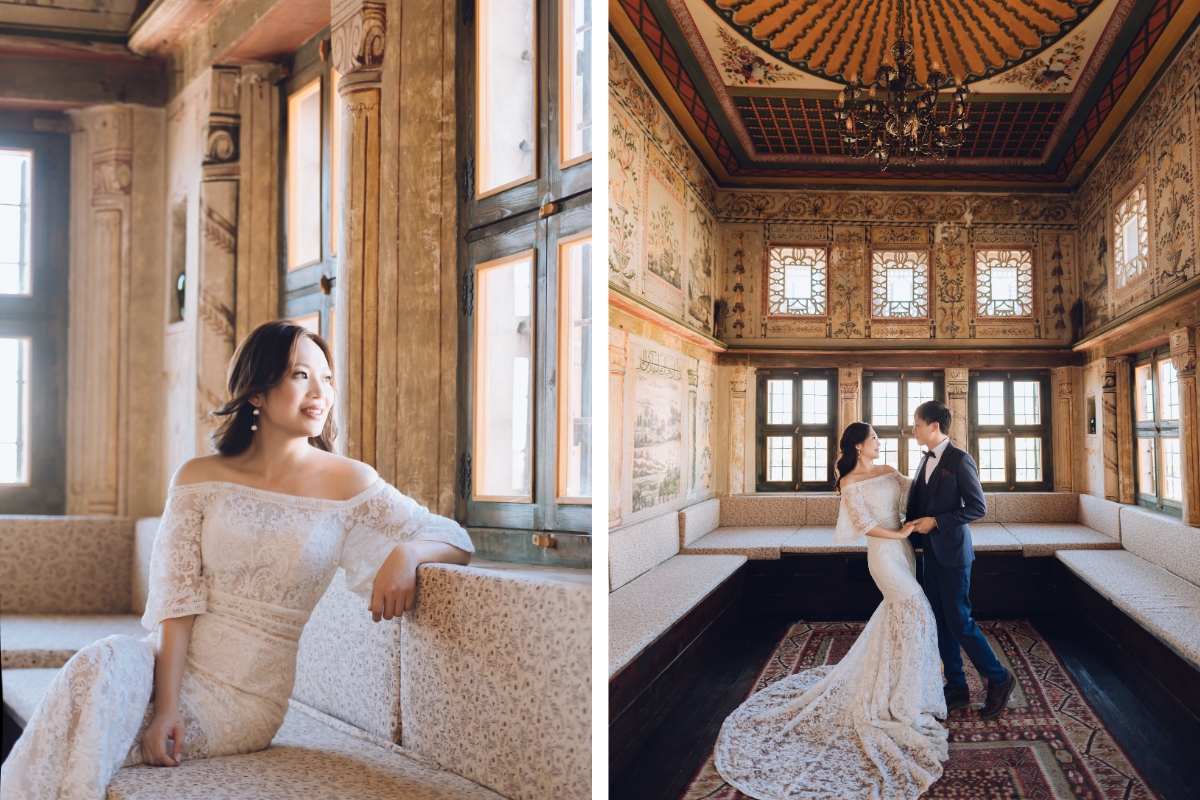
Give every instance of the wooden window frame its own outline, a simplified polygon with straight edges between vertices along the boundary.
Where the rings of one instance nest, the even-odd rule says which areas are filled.
[[[1169,343],[1158,347],[1137,354],[1130,365],[1130,384],[1133,395],[1129,408],[1132,419],[1134,490],[1136,504],[1145,508],[1182,518],[1182,502],[1163,497],[1162,438],[1181,438],[1180,420],[1160,421],[1162,390],[1158,365],[1163,361],[1171,361]],[[1137,419],[1137,401],[1136,368],[1149,364],[1154,388],[1154,396],[1151,420],[1142,422]],[[1138,461],[1138,439],[1149,438],[1154,440],[1155,492],[1153,496],[1143,493],[1139,482],[1140,472]],[[1184,464],[1181,452],[1181,468],[1187,469],[1188,465]]]
[[[820,492],[833,490],[838,439],[837,392],[837,369],[779,369],[781,370],[759,370],[756,380],[756,492]],[[802,413],[802,380],[822,379],[828,382],[828,398],[827,423],[823,425],[810,424],[794,421],[785,425],[767,423],[767,380],[783,378],[793,380],[793,409],[796,416]],[[768,481],[766,469],[767,457],[767,438],[780,436],[791,437],[793,442],[793,480],[788,482]],[[827,440],[827,480],[820,482],[802,480],[802,441],[805,436],[825,436]]]
[[[570,246],[583,241],[593,241],[592,231],[588,231],[559,238],[557,245],[558,287],[557,361],[558,377],[557,401],[556,486],[556,502],[560,504],[592,505],[592,496],[567,496],[566,491],[571,420],[569,413],[569,350],[567,346],[570,340],[567,328],[571,317],[564,311],[570,306],[567,297],[570,286],[569,282],[563,279],[563,255]],[[592,297],[591,336],[595,337],[598,317],[596,313],[596,298]],[[584,385],[590,385],[591,375],[584,371]],[[593,434],[592,447],[594,453],[596,442]],[[595,397],[594,386],[593,390],[593,413]],[[593,260],[592,269],[597,268]]]
[[[829,286],[831,247],[829,242],[773,241],[764,245],[762,265],[764,282],[762,294],[762,311],[764,319],[786,319],[820,321],[831,319],[830,306]],[[825,312],[820,314],[779,314],[770,312],[771,300],[770,287],[771,251],[776,248],[809,248],[823,251],[825,260]]]
[[[978,465],[980,460],[979,449],[979,438],[1003,437],[1005,441],[1005,480],[1001,482],[980,480],[985,491],[1053,492],[1053,444],[1051,390],[1051,378],[1048,371],[1030,370],[982,370],[969,372],[968,411],[969,451]],[[1005,423],[1001,425],[980,425],[978,421],[978,383],[980,381],[1002,381],[1005,386]],[[1041,438],[1042,480],[1017,482],[1015,478],[1016,472],[1015,438],[1037,436]],[[1039,385],[1039,414],[1041,422],[1037,425],[1017,425],[1013,422],[1015,413],[1013,385],[1014,381],[1037,381]]]
[[[542,172],[538,157],[540,140],[539,120],[542,54],[542,38],[540,34],[540,0],[531,0],[533,11],[534,52],[532,56],[533,66],[533,120],[531,145],[533,149],[532,170],[528,175],[484,191],[480,190],[480,182],[475,180],[475,200],[479,201],[527,184],[537,182]],[[479,145],[485,140],[487,123],[478,105],[473,108],[476,119],[474,145],[474,153],[477,177],[481,170],[480,163],[483,159]],[[474,53],[476,62],[475,85],[476,89],[483,82],[484,64],[479,60],[483,46],[479,35],[484,25],[478,24],[475,31]],[[477,5],[477,14],[480,24],[486,19],[487,0],[471,0]]]
[[[907,382],[932,382],[934,386],[934,399],[945,402],[944,383],[944,373],[917,370],[896,372],[872,369],[863,371],[863,388],[862,413],[863,421],[871,425],[880,439],[889,438],[898,438],[898,471],[905,475],[909,474],[914,465],[908,464],[907,441],[913,439],[911,424],[904,424],[911,416],[912,409],[907,408]],[[886,426],[877,424],[873,421],[872,414],[873,384],[877,382],[899,382],[898,426]]]
[[[560,15],[558,58],[559,63],[558,92],[556,100],[556,107],[561,110],[573,106],[573,89],[568,89],[573,83],[570,60],[564,57],[569,52],[574,53],[574,36],[573,15],[563,12],[571,4],[572,0],[561,0],[557,5]],[[563,111],[560,115],[559,130],[560,153],[558,168],[562,170],[583,163],[592,161],[595,145],[596,119],[594,113],[592,126],[593,150],[566,160],[562,155],[567,149],[560,144],[569,140],[568,125],[572,118],[570,113]],[[594,0],[593,0],[591,29],[592,37],[591,48],[597,47],[596,35],[597,31]],[[593,113],[595,106],[595,97],[593,97]]]

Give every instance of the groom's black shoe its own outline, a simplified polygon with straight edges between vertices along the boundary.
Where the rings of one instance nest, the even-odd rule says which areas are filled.
[[[1015,687],[1015,675],[1012,671],[1008,670],[1006,679],[999,683],[989,683],[986,699],[984,704],[980,711],[980,719],[989,720],[1000,715],[1006,707],[1009,699]]]
[[[969,690],[960,690],[944,687],[944,693],[946,704],[948,711],[965,709],[970,707],[970,695]]]

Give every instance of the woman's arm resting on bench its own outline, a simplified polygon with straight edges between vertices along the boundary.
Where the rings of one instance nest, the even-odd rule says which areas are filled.
[[[462,565],[469,563],[471,554],[455,546],[436,541],[421,540],[402,543],[395,548],[384,562],[374,580],[370,609],[375,622],[385,619],[389,620],[412,608],[415,598],[417,566],[426,563],[446,563]]]
[[[144,762],[149,765],[177,766],[181,763],[184,743],[184,727],[179,701],[180,686],[195,614],[162,620],[160,624],[158,646],[155,660],[154,717],[143,738],[141,746]],[[167,739],[174,739],[171,751],[167,750]]]

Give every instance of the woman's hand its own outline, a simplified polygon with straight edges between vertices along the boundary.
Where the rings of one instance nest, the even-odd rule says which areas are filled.
[[[183,715],[177,710],[156,710],[155,715],[144,735],[141,745],[142,758],[147,765],[178,766],[182,761],[184,733]],[[169,750],[166,742],[173,738],[173,745]]]
[[[899,532],[898,538],[902,539],[907,538],[914,532],[916,526],[914,522],[908,522],[903,525]]]
[[[390,620],[412,608],[415,599],[416,587],[416,568],[420,562],[414,558],[410,547],[406,542],[396,546],[385,560],[374,580],[370,609],[374,621],[379,623],[381,619]]]

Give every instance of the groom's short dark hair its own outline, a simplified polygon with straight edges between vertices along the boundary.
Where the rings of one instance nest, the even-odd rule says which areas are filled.
[[[938,423],[941,433],[949,435],[952,418],[951,410],[940,401],[933,400],[920,404],[915,410],[915,415],[927,424]]]

